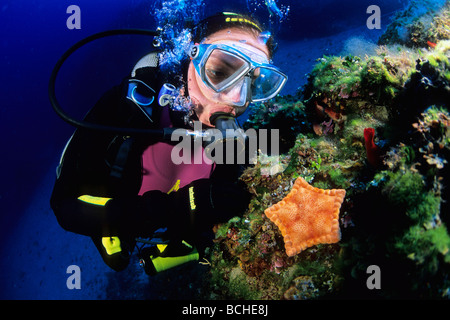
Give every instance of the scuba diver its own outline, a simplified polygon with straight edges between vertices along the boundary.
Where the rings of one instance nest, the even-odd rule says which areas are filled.
[[[65,147],[57,172],[57,177],[51,198],[51,206],[59,223],[65,230],[91,237],[106,264],[116,271],[126,269],[132,252],[137,246],[141,264],[149,275],[188,261],[198,260],[211,237],[213,226],[243,214],[248,206],[249,194],[240,178],[244,165],[216,163],[209,161],[175,163],[172,158],[176,142],[162,140],[157,136],[126,135],[111,131],[96,131],[89,128],[77,128]],[[205,19],[192,29],[193,41],[188,54],[182,64],[182,74],[175,74],[163,70],[160,65],[160,51],[152,52],[142,58],[122,83],[104,94],[86,116],[85,121],[107,126],[143,129],[180,128],[192,129],[194,123],[201,123],[203,131],[213,128],[238,128],[236,118],[243,113],[251,102],[265,101],[277,96],[288,78],[270,62],[273,52],[273,39],[269,32],[264,32],[260,24],[250,17],[234,13],[220,13]],[[203,144],[197,151],[193,142],[192,160],[196,153],[205,151]],[[173,106],[189,104],[189,112]]]

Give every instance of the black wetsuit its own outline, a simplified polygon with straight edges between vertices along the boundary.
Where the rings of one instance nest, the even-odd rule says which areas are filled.
[[[248,204],[249,197],[245,188],[238,178],[242,171],[242,165],[217,165],[208,178],[195,181],[175,192],[167,193],[157,190],[151,190],[139,196],[143,175],[142,156],[145,149],[157,142],[156,138],[123,136],[110,132],[93,131],[85,129],[77,129],[68,144],[58,168],[58,174],[51,199],[51,206],[60,225],[66,230],[91,237],[108,265],[118,271],[127,266],[135,237],[150,237],[156,228],[167,227],[172,239],[188,239],[195,243],[202,232],[209,230],[216,223],[223,222],[232,217],[243,213]],[[90,122],[118,127],[128,127],[148,129],[159,127],[159,119],[162,107],[158,105],[157,98],[153,103],[153,115],[154,123],[150,123],[146,116],[133,102],[126,98],[129,77],[123,83],[107,92],[88,113],[85,120]],[[137,70],[135,78],[142,80],[157,92],[167,80],[158,68],[146,67]],[[102,243],[102,237],[120,237],[122,247],[120,253],[108,254]],[[175,112],[171,113],[174,126],[179,125],[179,115]],[[195,190],[195,211],[190,204]]]

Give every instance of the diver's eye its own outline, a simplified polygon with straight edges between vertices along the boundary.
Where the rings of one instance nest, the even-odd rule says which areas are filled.
[[[247,62],[239,57],[231,53],[218,49],[214,49],[208,58],[205,64],[205,74],[209,80],[213,85],[217,85],[226,80],[233,77],[242,75],[249,66]]]
[[[225,72],[223,72],[219,70],[210,69],[206,69],[206,74],[212,83],[217,84],[223,81],[229,77],[229,74]]]

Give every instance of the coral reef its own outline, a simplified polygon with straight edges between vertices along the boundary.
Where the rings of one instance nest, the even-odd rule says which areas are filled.
[[[439,41],[446,40],[450,40],[450,2],[447,0],[439,0],[441,1],[429,0],[423,1],[413,0],[404,11],[399,12],[387,29],[385,33],[379,38],[379,45],[403,45],[412,48],[419,48],[434,47]]]
[[[309,131],[310,125],[306,118],[305,107],[302,102],[295,97],[291,96],[277,96],[272,102],[251,105],[249,106],[250,120],[244,123],[243,126],[245,130],[250,128],[259,129],[278,129],[280,138],[280,152],[283,153],[288,152],[295,142],[298,132]]]
[[[424,14],[434,23],[430,30],[438,30],[436,38],[426,37],[407,47],[378,46],[376,55],[362,57],[352,56],[325,56],[319,59],[309,76],[308,83],[294,96],[280,97],[273,101],[254,107],[245,128],[277,128],[281,130],[283,149],[278,162],[267,161],[269,156],[260,154],[255,165],[247,169],[241,177],[253,197],[245,214],[216,227],[214,245],[210,251],[210,298],[233,299],[286,299],[353,298],[419,298],[450,299],[450,236],[446,227],[450,224],[448,187],[450,146],[450,41],[445,40],[445,33],[441,23],[449,19],[447,1],[442,10]],[[287,196],[299,176],[314,187],[324,189],[345,189],[347,195],[341,206],[339,217],[341,239],[338,243],[313,245],[292,256],[286,255],[282,230],[263,213]],[[382,281],[381,289],[369,290],[367,286],[367,268],[372,265],[380,266]],[[417,20],[411,18],[405,28],[411,35]],[[396,38],[390,37],[390,43],[408,45]],[[426,41],[437,43],[432,48]]]

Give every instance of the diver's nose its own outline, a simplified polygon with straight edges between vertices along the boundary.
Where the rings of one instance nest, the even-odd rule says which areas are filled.
[[[238,86],[234,86],[226,95],[228,99],[229,100],[234,103],[238,103],[240,100],[242,88],[242,85]]]
[[[221,100],[230,104],[237,106],[242,106],[246,101],[246,87],[244,84],[245,82],[246,81],[242,80],[229,89],[221,93]]]

